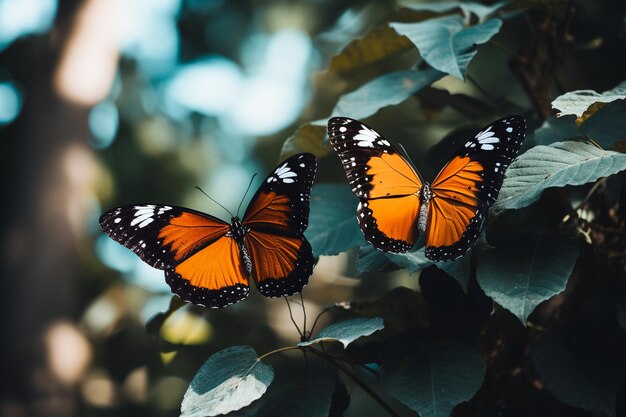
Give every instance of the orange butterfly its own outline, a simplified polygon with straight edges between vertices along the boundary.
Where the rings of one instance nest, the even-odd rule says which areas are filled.
[[[435,261],[453,260],[463,256],[476,241],[489,208],[495,201],[501,188],[506,170],[519,151],[525,135],[526,125],[522,116],[509,116],[487,126],[457,150],[431,183],[425,182],[410,162],[398,152],[396,148],[372,129],[360,122],[352,119],[339,117],[331,118],[328,123],[328,132],[330,143],[339,156],[353,192],[361,199],[356,216],[366,239],[376,248],[388,252],[406,252],[414,246],[420,236],[425,235],[425,257]]]
[[[284,161],[266,178],[252,199],[242,219],[233,216],[230,224],[216,217],[189,209],[167,205],[141,204],[113,208],[100,217],[100,228],[113,239],[132,250],[144,261],[155,268],[165,270],[165,278],[174,293],[186,301],[212,308],[221,308],[241,300],[249,294],[249,276],[254,280],[261,294],[268,297],[290,295],[300,292],[312,274],[314,259],[311,247],[303,234],[308,224],[310,193],[316,170],[316,159],[311,153],[295,155]]]

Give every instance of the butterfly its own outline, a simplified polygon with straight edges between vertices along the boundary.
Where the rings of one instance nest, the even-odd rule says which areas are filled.
[[[282,162],[263,182],[249,204],[242,219],[233,214],[230,223],[208,214],[185,208],[158,204],[140,204],[118,207],[105,212],[99,219],[101,229],[114,240],[130,249],[151,266],[165,271],[165,279],[172,291],[186,301],[197,305],[219,309],[244,299],[249,294],[249,278],[253,279],[262,295],[269,297],[277,297],[299,293],[307,283],[312,273],[314,262],[311,246],[303,235],[308,223],[310,192],[315,175],[317,162],[311,153],[296,154]]]
[[[525,135],[526,125],[523,117],[514,115],[493,122],[467,141],[458,149],[430,183],[424,181],[409,159],[403,156],[391,143],[365,124],[349,118],[335,117],[330,119],[327,127],[330,143],[339,156],[353,192],[360,200],[357,210],[357,219],[366,239],[376,248],[388,252],[400,253],[409,251],[421,236],[425,235],[425,256],[431,260],[438,261],[452,260],[463,256],[476,241],[490,206],[495,202],[503,182],[506,170],[519,151]]]

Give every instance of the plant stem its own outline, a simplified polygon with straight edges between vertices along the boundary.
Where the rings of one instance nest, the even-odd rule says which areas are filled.
[[[374,400],[393,417],[399,417],[395,410],[392,409],[379,394],[374,391],[371,387],[364,382],[348,367],[344,366],[343,362],[339,359],[312,348],[309,349],[309,350],[332,363],[349,377]]]

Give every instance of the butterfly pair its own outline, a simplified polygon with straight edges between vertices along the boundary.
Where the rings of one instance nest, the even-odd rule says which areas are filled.
[[[308,223],[310,192],[316,169],[316,160],[312,154],[298,154],[284,161],[264,180],[241,219],[233,215],[230,224],[210,215],[179,207],[150,204],[119,207],[104,213],[100,219],[100,226],[110,237],[132,250],[151,266],[165,270],[166,283],[184,300],[203,306],[221,308],[245,298],[249,292],[249,277],[253,279],[262,295],[273,297],[296,294],[302,290],[312,273],[314,262],[311,246],[303,235]],[[519,151],[525,132],[525,120],[519,116],[510,116],[487,126],[457,150],[432,183],[423,181],[415,168],[395,147],[373,130],[358,121],[346,118],[331,118],[328,124],[330,143],[339,155],[353,191],[361,200],[357,210],[357,218],[366,239],[376,248],[388,252],[405,252],[411,249],[422,235],[426,236],[426,257],[436,261],[452,260],[464,255],[477,239],[489,207],[496,200],[508,166]]]

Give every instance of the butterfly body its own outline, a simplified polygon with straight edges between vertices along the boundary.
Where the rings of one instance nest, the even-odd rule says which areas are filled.
[[[311,246],[303,234],[308,224],[310,191],[316,170],[316,160],[312,154],[298,154],[284,161],[260,186],[242,217],[233,216],[230,223],[205,213],[181,207],[153,204],[123,206],[108,211],[100,217],[101,229],[112,238],[130,249],[149,265],[165,271],[165,280],[174,292],[186,301],[202,306],[221,308],[245,298],[249,292],[249,279],[253,280],[262,294],[268,297],[291,295],[302,290],[312,273],[314,262]]]
[[[520,116],[509,116],[493,123],[465,142],[452,156],[431,182],[424,181],[409,160],[405,157],[389,142],[372,129],[355,120],[341,117],[331,118],[328,124],[329,141],[339,156],[353,192],[361,200],[357,210],[357,219],[366,239],[376,248],[384,251],[397,253],[409,251],[415,244],[420,236],[425,236],[426,245],[425,254],[429,259],[437,261],[452,260],[464,255],[477,239],[489,208],[497,198],[507,168],[520,149],[525,133],[525,120]]]

